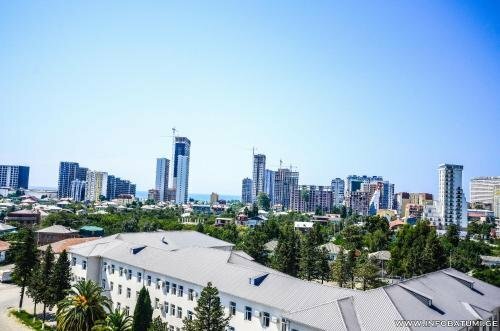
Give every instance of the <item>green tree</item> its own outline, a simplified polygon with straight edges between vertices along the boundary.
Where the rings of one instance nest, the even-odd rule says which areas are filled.
[[[22,308],[25,290],[26,287],[29,283],[33,269],[37,264],[37,256],[38,254],[35,241],[34,233],[31,228],[23,229],[21,236],[21,241],[14,244],[13,247],[15,265],[12,276],[14,283],[21,288],[19,305],[19,309]]]
[[[53,293],[53,289],[52,285],[50,281],[53,277],[54,259],[54,254],[50,243],[47,248],[43,254],[43,259],[41,265],[41,277],[45,280],[41,289],[42,293],[43,313],[43,317],[42,319],[45,323],[46,315],[46,310],[47,306],[52,307],[56,302]]]
[[[84,331],[90,331],[97,321],[105,319],[107,315],[111,310],[111,300],[104,295],[101,289],[95,282],[82,280],[75,284],[70,291],[68,296],[58,303],[58,310],[56,315],[57,327],[58,330]]]
[[[347,283],[348,279],[347,274],[346,261],[346,257],[343,249],[340,249],[340,252],[338,253],[336,258],[331,268],[332,274],[332,279],[337,283],[339,287],[344,287]]]
[[[318,274],[318,265],[319,249],[315,246],[314,236],[311,231],[302,238],[300,247],[299,268],[299,277],[311,281],[309,280],[315,279]]]
[[[276,249],[273,255],[273,265],[275,269],[295,277],[298,275],[298,271],[300,244],[300,239],[299,235],[294,228],[293,223],[286,223],[281,229]]]
[[[355,277],[356,257],[356,250],[352,249],[347,252],[345,270],[347,278],[350,282],[352,288],[356,287],[355,286]]]
[[[70,264],[66,250],[63,250],[59,256],[53,270],[52,276],[49,281],[51,285],[52,291],[52,296],[51,309],[53,304],[57,303],[65,298],[68,292],[71,288],[71,273]]]
[[[331,272],[330,271],[329,254],[328,250],[324,247],[319,251],[319,253],[317,261],[317,268],[318,276],[322,283],[329,280]]]
[[[379,229],[378,229],[374,231],[375,232],[365,234],[364,238],[364,242],[365,244],[368,248],[370,252],[373,252],[383,250],[387,250],[388,246],[388,238],[386,233]]]
[[[230,316],[226,317],[224,315],[224,308],[220,302],[219,293],[216,287],[212,286],[212,283],[209,282],[205,288],[201,291],[200,297],[194,310],[194,317],[191,321],[187,316],[184,320],[184,331],[224,331],[229,324]]]
[[[153,308],[151,302],[149,291],[143,286],[139,293],[139,294],[135,308],[133,318],[133,331],[147,331],[152,321]]]
[[[93,331],[132,331],[132,318],[126,314],[123,310],[116,309],[109,314],[104,320],[97,321],[95,325],[90,329]]]
[[[270,200],[269,196],[265,193],[261,192],[260,194],[259,192],[257,199],[259,208],[264,209],[262,210],[269,211],[270,209]]]
[[[34,321],[36,318],[36,310],[37,304],[41,303],[43,299],[46,280],[43,278],[40,264],[37,262],[29,279],[29,282],[27,286],[26,293],[32,300],[34,304],[33,317]]]
[[[243,236],[242,247],[245,252],[254,258],[257,263],[266,264],[268,261],[268,252],[265,246],[266,242],[267,242],[267,238],[265,234],[259,227],[250,230]]]
[[[354,225],[348,225],[350,226],[346,226],[341,232],[341,236],[342,235],[345,241],[345,248],[350,250],[355,249],[360,249],[362,248],[363,240],[363,232],[361,228],[361,227]]]
[[[152,322],[148,330],[149,331],[168,331],[168,324],[167,322],[163,322],[160,316],[157,316]]]
[[[362,285],[362,289],[364,290],[377,287],[380,283],[378,280],[379,273],[379,269],[374,263],[374,262],[369,259],[366,253],[358,259],[355,268],[354,272],[356,277],[360,278]]]

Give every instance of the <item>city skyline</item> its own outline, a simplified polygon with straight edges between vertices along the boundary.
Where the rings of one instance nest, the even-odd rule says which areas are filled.
[[[350,174],[381,175],[395,185],[395,191],[437,193],[437,166],[442,163],[464,165],[463,182],[467,199],[470,179],[479,176],[498,176],[500,160],[494,151],[500,150],[500,142],[496,136],[500,120],[500,84],[498,3],[424,2],[417,4],[384,4],[366,3],[361,9],[349,4],[316,3],[306,7],[298,3],[272,4],[257,2],[241,5],[160,3],[145,5],[109,3],[47,4],[7,2],[0,5],[0,38],[6,46],[0,56],[0,118],[4,124],[4,137],[20,137],[0,145],[0,157],[3,164],[24,164],[30,166],[30,186],[57,187],[58,162],[68,160],[130,179],[144,192],[155,186],[155,158],[171,158],[170,127],[178,127],[180,136],[189,137],[193,142],[189,164],[189,192],[241,195],[241,179],[252,175],[252,147],[266,156],[267,169],[277,170],[281,158],[287,168],[291,163],[300,173],[300,185],[327,185],[336,177],[345,179]]]

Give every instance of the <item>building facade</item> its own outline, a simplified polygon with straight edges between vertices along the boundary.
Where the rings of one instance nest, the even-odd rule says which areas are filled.
[[[182,165],[179,165],[180,162],[186,162],[186,156],[189,161],[190,155],[190,151],[191,141],[186,137],[175,137],[174,144],[173,174],[173,180],[172,185],[175,190],[179,182],[177,179],[179,176],[180,169],[178,168]],[[186,189],[188,187],[189,171],[189,166],[187,169],[185,168],[182,169],[184,175],[182,183]],[[190,162],[187,162],[188,167]]]
[[[106,172],[94,171],[89,170],[87,173],[86,181],[85,200],[94,202],[95,201],[100,201],[101,196],[106,196],[107,192],[107,187],[108,175]]]
[[[271,206],[274,205],[274,189],[275,177],[276,171],[275,171],[267,169],[265,170],[264,181],[264,193],[265,193],[269,196]]]
[[[343,179],[339,178],[336,178],[331,181],[332,201],[333,205],[336,206],[340,206],[344,204],[345,190],[345,183]]]
[[[313,212],[320,211],[326,213],[331,211],[333,204],[332,195],[332,191],[331,186],[300,185],[299,190],[299,194],[298,211],[303,212]]]
[[[460,226],[464,226],[463,221],[466,221],[466,215],[463,214],[466,204],[462,184],[462,176],[463,166],[461,165],[447,164],[443,164],[438,167],[439,183],[439,190],[440,212],[439,210],[440,217],[443,221],[445,227],[451,224],[455,224]]]
[[[124,180],[119,177],[112,175],[108,175],[107,179],[106,190],[106,198],[109,200],[115,199],[121,195],[130,195],[135,196],[136,192],[136,185],[132,183],[128,180]]]
[[[159,201],[167,201],[169,184],[168,182],[169,178],[169,171],[170,161],[166,158],[157,158],[156,167],[156,171],[155,190],[157,190],[159,194]]]
[[[188,190],[189,168],[189,160],[190,160],[189,156],[183,155],[179,155],[177,158],[177,163],[176,186],[176,203],[181,204],[187,203],[188,199]]]
[[[252,181],[253,185],[252,192],[252,202],[255,202],[259,193],[264,192],[265,182],[265,176],[266,156],[262,154],[254,154],[253,157],[253,174]]]
[[[73,201],[79,202],[85,200],[86,182],[85,180],[76,179],[71,182],[70,197]]]
[[[470,194],[469,199],[471,203],[480,203],[489,205],[493,205],[494,195],[494,190],[495,186],[500,185],[500,176],[496,176],[494,177],[490,176],[488,177],[476,177],[471,179],[470,184]]]
[[[248,178],[244,178],[242,181],[242,193],[241,200],[243,204],[248,204],[252,203],[252,187],[253,187],[252,183],[252,179]]]
[[[275,175],[274,194],[274,205],[279,206],[281,210],[285,211],[290,210],[298,210],[299,194],[299,173],[290,170],[285,168],[279,168]]]
[[[12,165],[0,165],[0,187],[7,187],[16,190],[21,188],[24,189],[28,189],[29,181],[29,172],[30,168],[28,166]]]
[[[58,187],[58,198],[71,198],[71,184],[73,180],[77,179],[77,175],[79,167],[79,164],[76,162],[70,162],[62,161],[59,166]]]

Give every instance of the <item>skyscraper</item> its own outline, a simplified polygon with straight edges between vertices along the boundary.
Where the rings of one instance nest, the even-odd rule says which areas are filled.
[[[112,175],[108,175],[107,177],[106,192],[105,197],[109,200],[115,199],[121,195],[126,194],[131,195],[135,195],[135,185],[128,180],[124,180],[119,177]]]
[[[460,226],[463,226],[462,221],[466,220],[466,216],[463,213],[465,201],[463,192],[462,181],[462,176],[463,166],[461,165],[447,164],[441,164],[438,169],[439,177],[439,200],[440,204],[439,209],[439,214],[444,223],[445,227],[453,223]]]
[[[68,162],[62,161],[64,162],[60,162],[59,170],[58,187],[58,198],[71,198],[71,184],[73,180],[77,179],[77,175],[79,167],[79,164],[76,162]]]
[[[491,177],[476,177],[471,179],[470,184],[470,203],[480,203],[489,205],[493,205],[494,200],[495,186],[500,185],[500,176],[494,176],[496,177],[489,176]]]
[[[344,203],[344,199],[345,181],[340,178],[336,178],[331,181],[332,198],[332,202],[333,206],[339,206],[343,204]]]
[[[179,171],[179,157],[182,156],[190,157],[190,147],[191,143],[189,139],[185,137],[175,137],[174,142],[174,149],[173,172],[173,182],[172,184],[173,188],[176,188],[178,182],[177,179]],[[187,169],[187,173],[186,180],[188,180],[189,173],[189,169]],[[187,188],[187,183],[185,185]]]
[[[253,183],[252,194],[252,202],[255,202],[259,193],[264,192],[264,186],[265,180],[264,178],[265,172],[266,156],[262,154],[254,154],[253,159],[253,175],[252,179]]]
[[[85,200],[86,182],[85,180],[76,179],[71,182],[70,197],[73,201],[77,201],[77,202]]]
[[[265,170],[264,181],[264,191],[268,196],[270,200],[270,205],[273,206],[274,204],[274,189],[275,177],[276,171],[275,171],[267,169]]]
[[[156,164],[156,173],[155,190],[158,190],[159,201],[167,201],[168,191],[169,170],[170,162],[167,158],[158,158]]]
[[[188,197],[188,187],[189,165],[189,156],[185,155],[178,155],[177,160],[176,188],[176,203],[179,204],[187,203]]]
[[[28,166],[10,165],[0,165],[0,187],[8,187],[14,189],[20,189],[18,188],[28,189],[29,176],[29,172],[30,168]]]
[[[243,204],[247,204],[252,203],[252,180],[249,178],[244,178],[242,181],[242,195],[241,200]]]
[[[106,196],[108,187],[107,183],[108,179],[108,175],[106,172],[92,171],[87,171],[86,185],[85,196],[85,200],[90,201],[99,201],[101,196]]]
[[[299,173],[289,170],[291,169],[281,168],[276,172],[275,177],[274,196],[275,204],[281,205],[282,210],[298,210],[299,194],[298,179],[299,181]]]

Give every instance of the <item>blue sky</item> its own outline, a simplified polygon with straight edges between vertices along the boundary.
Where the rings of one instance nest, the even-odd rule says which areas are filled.
[[[267,155],[269,167],[276,168],[281,159],[299,169],[301,184],[327,185],[332,178],[356,174],[381,175],[395,183],[397,191],[437,191],[437,165],[444,162],[464,164],[465,187],[472,176],[500,174],[500,3],[495,1],[428,1],[251,1],[201,2],[169,1],[4,1],[0,3],[0,118],[1,126],[0,163],[31,165],[30,185],[56,186],[59,160],[70,160],[132,180],[142,191],[154,186],[155,158],[171,154],[171,130],[173,126],[192,140],[190,192],[240,194],[242,177],[251,176],[251,147]]]

